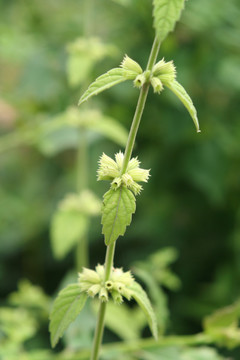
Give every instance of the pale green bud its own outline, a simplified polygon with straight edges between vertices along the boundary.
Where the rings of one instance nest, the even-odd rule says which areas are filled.
[[[138,63],[126,55],[125,56],[120,66],[125,70],[127,70],[126,75],[126,77],[129,71],[132,72],[133,76],[135,73],[135,76],[142,73],[143,72],[142,69]]]
[[[98,283],[101,281],[99,274],[97,274],[97,272],[93,270],[85,268],[83,268],[83,272],[81,273],[79,273],[79,280],[80,284],[81,282]]]
[[[114,271],[112,273],[111,280],[115,283],[122,283],[123,285],[130,286],[133,282],[133,277],[130,271],[124,272],[123,271],[121,268],[116,268],[118,269],[114,269]]]
[[[105,288],[109,291],[113,289],[114,285],[112,281],[110,280],[109,280],[105,282]]]
[[[115,304],[119,304],[119,305],[123,302],[123,298],[117,291],[113,290],[111,293],[113,299]]]
[[[132,183],[133,185],[133,180],[131,176],[127,173],[126,173],[122,175],[122,183],[127,187],[131,187]]]
[[[99,284],[95,284],[93,285],[87,290],[87,294],[91,297],[93,297],[100,292],[101,288],[101,285]]]
[[[139,195],[143,188],[142,186],[135,182],[134,181],[130,188],[134,193],[135,195]]]
[[[118,169],[121,170],[123,163],[124,158],[124,154],[120,151],[116,154],[115,155],[115,159],[118,166]]]
[[[132,179],[137,182],[147,182],[149,178],[150,174],[149,175],[150,170],[147,170],[139,168],[136,168],[129,171],[128,172],[129,175],[131,175]]]
[[[129,162],[128,166],[127,167],[127,172],[130,172],[128,171],[139,167],[140,166],[140,162],[137,158],[136,156],[136,158],[132,158]]]
[[[139,75],[135,78],[134,82],[134,86],[138,88],[140,88],[145,84],[146,80],[145,74],[144,73]]]
[[[153,76],[160,77],[161,80],[161,75],[167,74],[172,76],[173,81],[174,80],[176,76],[176,69],[173,63],[173,61],[165,62],[164,59],[163,59],[158,62],[158,63],[154,65],[153,70]]]
[[[79,285],[82,292],[87,292],[89,289],[93,284],[89,282],[81,281],[83,282],[79,282]]]
[[[116,190],[116,189],[120,187],[122,183],[122,178],[120,177],[116,177],[111,183],[111,187]]]
[[[151,80],[151,84],[153,88],[154,92],[155,93],[161,94],[160,93],[163,89],[163,85],[161,80],[160,79],[156,77],[152,77]]]
[[[108,156],[107,155],[103,153],[99,161],[99,168],[97,172],[98,176],[97,180],[110,180],[118,176],[119,174],[118,168],[116,162]]]
[[[95,269],[96,269],[96,271],[100,278],[101,279],[103,280],[105,275],[105,269],[103,265],[98,264]]]
[[[130,301],[132,297],[132,292],[126,287],[124,287],[121,292],[121,295],[125,297],[128,301]]]
[[[107,290],[103,287],[102,287],[99,293],[99,299],[103,302],[107,302],[108,300],[108,294]]]

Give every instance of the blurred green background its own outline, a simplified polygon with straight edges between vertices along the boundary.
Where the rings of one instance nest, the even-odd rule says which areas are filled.
[[[175,292],[168,292],[170,312],[169,333],[190,334],[201,330],[201,319],[215,309],[233,303],[239,296],[240,270],[240,104],[240,8],[238,0],[189,0],[175,32],[168,37],[161,46],[159,59],[173,60],[177,69],[177,78],[191,96],[197,109],[202,132],[198,135],[188,114],[181,104],[167,89],[159,96],[150,92],[137,139],[134,155],[139,157],[143,168],[151,168],[151,178],[137,202],[137,210],[124,238],[118,239],[115,264],[128,269],[134,261],[144,260],[146,256],[164,247],[175,247],[179,255],[172,268],[181,280],[181,287]],[[126,53],[145,67],[154,35],[152,24],[152,5],[150,0],[85,1],[81,0],[0,0],[0,183],[0,286],[1,304],[5,306],[9,294],[16,290],[20,279],[24,278],[41,287],[47,295],[53,295],[68,272],[75,267],[75,256],[73,250],[62,260],[55,260],[50,243],[50,222],[59,202],[67,193],[76,191],[77,136],[76,129],[64,129],[49,137],[41,135],[41,123],[48,122],[71,106],[76,106],[80,96],[91,81],[109,69],[118,66]],[[89,102],[88,108],[97,109],[129,130],[139,91],[129,83],[125,83],[105,92]],[[109,184],[96,182],[97,163],[102,151],[112,157],[119,149],[119,145],[99,134],[93,132],[88,139],[88,187],[101,198]],[[89,230],[91,267],[104,261],[105,249],[99,217],[93,219]],[[92,62],[79,54],[73,45],[77,38],[98,37],[108,47],[101,53],[101,48]],[[31,346],[48,347],[47,321]]]

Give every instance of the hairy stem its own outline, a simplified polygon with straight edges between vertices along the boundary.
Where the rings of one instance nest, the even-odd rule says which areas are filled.
[[[139,97],[134,116],[129,134],[124,157],[122,172],[122,174],[126,171],[133,149],[137,133],[141,119],[147,97],[150,84],[146,82],[143,86],[140,92]],[[101,303],[99,311],[98,316],[97,324],[95,332],[93,347],[91,358],[91,360],[98,360],[100,348],[101,345],[104,327],[104,320],[106,308],[106,303]],[[105,281],[107,281],[110,277],[113,265],[114,254],[115,248],[115,242],[108,246],[107,249],[105,261]],[[151,71],[156,61],[160,46],[160,42],[155,37],[151,51],[148,62],[147,66],[147,70]]]
[[[93,346],[93,350],[91,356],[91,360],[97,360],[99,355],[100,348],[102,340],[104,327],[104,320],[106,308],[107,303],[103,302],[100,305],[97,322]],[[107,247],[105,262],[105,281],[106,281],[110,278],[111,272],[113,266],[113,262],[115,247],[115,242],[108,246]]]
[[[142,87],[140,93],[133,120],[129,134],[127,143],[125,151],[123,165],[122,169],[122,173],[123,175],[126,171],[127,167],[131,157],[137,133],[141,119],[148,93],[150,84],[149,83],[145,83]],[[160,41],[156,38],[155,37],[151,51],[148,62],[147,66],[147,70],[152,71],[152,69],[156,61],[160,46]]]

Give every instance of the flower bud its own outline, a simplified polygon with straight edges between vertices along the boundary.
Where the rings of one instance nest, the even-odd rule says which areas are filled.
[[[123,163],[124,158],[124,154],[120,151],[116,154],[115,155],[115,159],[118,166],[118,169],[121,170]]]
[[[111,187],[116,190],[116,189],[120,187],[122,183],[122,178],[120,177],[116,177],[111,183]]]
[[[134,82],[134,86],[138,88],[141,88],[144,84],[146,82],[146,78],[144,73],[139,75],[135,78]]]
[[[163,85],[160,79],[156,77],[152,77],[151,80],[151,84],[153,88],[155,94],[156,93],[160,94],[160,93],[163,89]]]
[[[109,291],[113,289],[114,285],[112,281],[110,280],[109,280],[105,282],[105,288]]]
[[[149,175],[150,170],[147,170],[139,168],[134,168],[136,169],[129,170],[128,173],[132,178],[134,181],[139,182],[147,182],[149,178],[150,174]]]
[[[99,276],[101,280],[103,280],[105,275],[105,269],[103,265],[98,264],[95,269],[96,269],[96,271]]]
[[[142,69],[138,63],[126,55],[125,56],[120,66],[124,69],[127,70],[131,71],[137,75],[137,74],[141,74],[143,72]]]
[[[97,172],[98,177],[97,180],[110,180],[118,176],[119,174],[118,168],[116,162],[108,156],[107,155],[103,153],[103,154],[100,159],[99,164],[99,168]]]
[[[82,282],[96,283],[99,283],[101,280],[99,276],[96,271],[90,269],[84,268],[82,273],[79,273],[79,280],[80,284]]]
[[[127,173],[126,173],[122,175],[122,183],[127,187],[131,187],[131,186],[133,183],[133,178]]]
[[[99,294],[99,299],[103,302],[107,302],[108,300],[108,294],[107,290],[103,287],[102,287]]]
[[[114,301],[114,303],[119,305],[123,302],[123,298],[117,291],[113,290],[111,293],[112,297]]]
[[[163,84],[170,83],[174,81],[176,77],[176,71],[173,61],[165,62],[164,59],[163,59],[153,66],[153,76],[158,78]],[[159,91],[154,91],[157,92]]]
[[[91,297],[93,297],[97,294],[98,294],[101,289],[101,285],[99,284],[95,284],[93,285],[87,290],[87,294]]]

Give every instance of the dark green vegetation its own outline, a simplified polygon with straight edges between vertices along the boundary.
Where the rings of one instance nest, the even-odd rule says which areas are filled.
[[[23,341],[26,352],[42,349],[49,349],[48,314],[50,299],[32,289],[26,282],[21,285],[22,295],[8,297],[9,293],[16,291],[20,279],[28,279],[51,297],[72,275],[75,280],[75,261],[73,251],[61,260],[54,260],[49,237],[50,220],[59,202],[67,193],[77,191],[76,168],[76,149],[78,145],[78,134],[75,128],[64,128],[47,136],[42,124],[76,104],[87,84],[99,75],[120,63],[125,53],[145,66],[153,38],[151,1],[98,1],[91,10],[83,1],[5,1],[1,1],[0,52],[1,101],[0,106],[1,137],[0,242],[0,286],[2,305],[0,320],[0,338],[6,349],[6,360],[19,356],[20,345]],[[144,168],[151,168],[151,177],[138,201],[137,211],[132,224],[124,237],[118,240],[115,265],[126,268],[167,246],[176,248],[179,256],[172,266],[182,283],[166,271],[160,271],[162,277],[159,281],[167,291],[169,302],[169,318],[166,328],[169,334],[192,334],[202,330],[201,319],[216,309],[233,303],[239,296],[240,216],[239,202],[240,194],[240,150],[239,140],[240,132],[238,95],[240,84],[239,42],[240,34],[239,20],[240,10],[236,0],[226,1],[220,0],[204,1],[192,0],[187,2],[185,11],[175,33],[170,35],[160,49],[160,59],[163,55],[166,61],[173,59],[178,71],[178,78],[191,96],[198,111],[202,133],[197,135],[191,120],[182,105],[166,89],[160,98],[150,93],[137,138],[137,152]],[[92,100],[91,108],[100,109],[106,116],[117,119],[128,130],[139,92],[129,83],[120,85]],[[102,56],[88,69],[89,61],[76,56],[78,82],[74,83],[70,74],[67,78],[67,68],[74,67],[74,46],[67,45],[82,35],[98,35],[104,43],[111,44],[110,57]],[[96,133],[89,135],[88,186],[101,198],[108,185],[95,182],[98,157],[103,151],[111,156],[119,150],[119,146]],[[89,233],[90,243],[90,264],[93,268],[98,261],[104,262],[104,249],[99,217],[92,220]],[[77,336],[74,327],[63,340],[68,347],[90,346],[91,338],[86,330],[86,322],[91,330],[95,327],[91,310],[85,314],[87,320],[80,322]],[[119,337],[107,331],[105,341],[124,339],[125,330],[116,330],[116,325],[109,326]],[[164,304],[160,304],[160,321],[168,318]],[[173,346],[166,355],[177,360],[177,351]],[[221,352],[238,358],[237,352],[223,348]],[[8,312],[9,301],[21,307]],[[174,254],[165,254],[159,263],[167,262],[167,257],[174,258]],[[140,279],[144,280],[140,265],[135,264]],[[24,324],[25,331],[19,334],[17,324]],[[38,359],[37,352],[26,359]],[[202,359],[218,359],[211,354]],[[70,64],[69,53],[73,57]],[[165,308],[164,319],[161,314]]]

